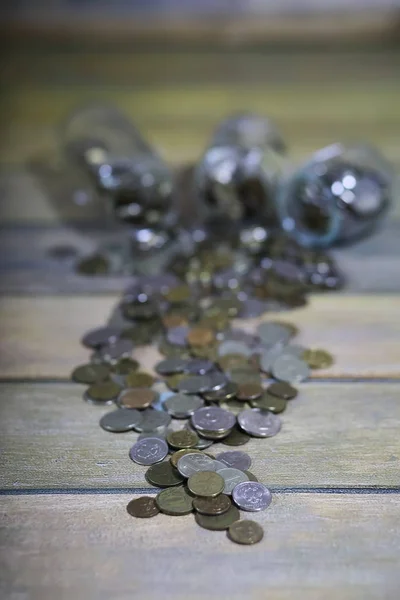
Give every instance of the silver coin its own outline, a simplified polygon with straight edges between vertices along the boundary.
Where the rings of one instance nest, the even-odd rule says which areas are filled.
[[[245,471],[249,469],[251,465],[251,460],[250,456],[246,453],[241,451],[229,451],[218,454],[216,458],[219,461],[223,462],[226,466],[236,468],[240,470]]]
[[[163,376],[167,376],[169,375],[176,374],[184,372],[186,365],[188,361],[179,357],[173,357],[163,360],[155,365],[155,369],[157,373]]]
[[[220,334],[222,338],[217,337],[223,341],[243,342],[247,347],[252,348],[256,346],[260,340],[255,336],[243,330],[239,329],[230,329]]]
[[[217,471],[223,469],[224,467],[225,469],[227,465],[224,463],[218,460],[214,460],[213,463],[213,470]]]
[[[188,478],[196,472],[203,471],[214,471],[214,460],[209,457],[205,454],[201,453],[191,453],[183,456],[179,459],[177,464],[177,468],[181,475]]]
[[[209,391],[218,391],[224,389],[230,382],[226,375],[223,373],[219,371],[215,371],[208,374],[210,381]]]
[[[231,494],[236,485],[240,483],[248,481],[248,476],[242,471],[238,469],[227,467],[224,468],[217,471],[217,472],[224,480],[225,484],[223,492],[225,494]]]
[[[196,394],[204,392],[210,389],[211,382],[208,375],[197,375],[190,377],[186,378],[180,381],[177,386],[177,391],[187,394]]]
[[[204,407],[198,410],[192,415],[191,420],[193,426],[196,430],[221,433],[227,432],[233,428],[236,422],[235,416],[231,413],[218,407],[209,406],[211,407]]]
[[[168,445],[166,441],[158,438],[159,437],[149,437],[138,441],[131,447],[129,454],[131,460],[138,464],[149,466],[162,461],[168,455]]]
[[[285,347],[281,343],[266,349],[263,349],[260,355],[260,368],[263,372],[268,374],[271,373],[272,367],[277,358],[281,356],[284,351]]]
[[[163,405],[164,409],[173,417],[180,419],[188,418],[197,410],[204,406],[204,400],[196,395],[174,394],[165,401]]]
[[[196,375],[203,375],[208,373],[214,370],[215,366],[213,362],[209,360],[205,359],[198,358],[194,358],[186,361],[185,362],[184,372],[189,374]]]
[[[259,408],[243,410],[238,416],[238,421],[241,428],[247,433],[255,437],[271,437],[277,434],[281,428],[281,421],[279,417],[273,413]]]
[[[286,327],[282,324],[272,323],[268,322],[264,322],[259,325],[257,332],[263,343],[268,346],[273,346],[279,343],[285,344],[289,341],[292,336],[292,332],[290,328]]]
[[[148,432],[157,431],[161,427],[167,427],[171,421],[171,417],[165,412],[163,412],[149,408],[141,412],[143,418],[139,425],[135,426],[135,430],[139,432]]]
[[[285,354],[278,357],[272,365],[272,376],[281,381],[291,383],[298,383],[303,381],[309,377],[310,373],[310,369],[306,362],[294,356]]]
[[[238,483],[234,488],[232,493],[232,497],[235,503],[240,509],[253,512],[257,512],[265,509],[270,505],[272,498],[270,490],[261,483],[252,481]]]
[[[171,328],[167,330],[166,337],[167,340],[170,344],[185,347],[187,344],[187,336],[190,330],[188,326],[177,326]]]
[[[82,344],[89,348],[95,349],[108,344],[117,340],[121,332],[120,328],[114,327],[102,327],[90,331],[86,333],[82,339]]]
[[[137,409],[118,409],[105,414],[100,420],[99,424],[106,431],[118,433],[133,430],[142,420],[142,415]]]
[[[121,339],[102,347],[99,351],[99,355],[106,361],[113,361],[117,360],[121,358],[130,356],[133,350],[134,346],[131,340],[127,339]]]
[[[239,354],[248,357],[253,353],[252,349],[248,347],[246,343],[238,341],[227,340],[221,343],[218,348],[218,356],[222,357],[223,356],[231,354]]]

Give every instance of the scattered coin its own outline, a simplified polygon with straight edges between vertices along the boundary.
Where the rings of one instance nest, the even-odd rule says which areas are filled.
[[[137,441],[130,450],[129,455],[132,461],[137,462],[135,463],[148,466],[162,461],[168,455],[168,445],[164,440],[154,437],[150,437]]]
[[[202,327],[195,327],[190,329],[187,335],[187,340],[190,345],[195,347],[202,346],[208,346],[212,344],[215,339],[215,335],[214,331],[210,328]]]
[[[256,476],[251,472],[247,470],[246,469],[245,473],[248,477],[249,481],[259,482]]]
[[[197,434],[192,431],[185,429],[182,430],[171,432],[167,435],[167,441],[170,446],[175,449],[181,449],[194,448],[198,442],[198,438]]]
[[[78,383],[91,384],[104,380],[108,378],[110,373],[110,367],[105,364],[94,364],[90,363],[83,365],[79,366],[74,369],[71,376],[74,381]]]
[[[248,469],[251,465],[251,458],[247,453],[239,451],[227,451],[217,455],[216,459],[224,463],[226,466],[235,468],[244,471]]]
[[[128,503],[127,508],[128,513],[132,516],[140,518],[147,518],[155,516],[160,512],[158,508],[154,498],[147,496],[143,496],[132,500]]]
[[[118,399],[118,404],[121,408],[125,408],[130,409],[134,408],[142,410],[148,408],[155,401],[157,397],[157,393],[151,389],[138,387],[139,388],[128,388],[124,390],[119,394]]]
[[[237,388],[236,398],[241,401],[247,401],[254,400],[261,397],[263,393],[263,389],[261,384],[248,382],[248,383],[239,384]]]
[[[179,473],[183,476],[187,478],[191,477],[195,473],[205,471],[210,471],[214,470],[214,461],[204,453],[193,453],[189,454],[186,454],[178,459],[177,466]]]
[[[120,333],[120,329],[115,327],[103,327],[88,331],[82,339],[82,344],[89,348],[96,349],[115,341],[119,338]]]
[[[218,352],[219,357],[223,357],[227,355],[240,355],[246,357],[250,357],[253,352],[254,351],[243,342],[228,340],[223,342],[219,345]]]
[[[194,412],[191,418],[191,421],[194,428],[200,432],[204,431],[211,432],[209,431],[224,433],[228,433],[234,426],[236,422],[236,418],[233,414],[218,407],[204,407]]]
[[[104,346],[99,349],[99,354],[102,359],[107,362],[116,361],[122,358],[127,357],[132,353],[133,349],[133,344],[131,340],[127,339],[118,339]]]
[[[200,451],[194,448],[186,448],[188,449],[183,449],[175,451],[170,457],[170,461],[173,467],[177,469],[179,459],[183,456],[188,455],[186,454],[196,453],[200,454]]]
[[[230,495],[237,484],[248,481],[247,475],[242,471],[235,468],[227,467],[217,471],[217,474],[221,476],[224,481],[224,485],[223,492]]]
[[[129,409],[125,410],[119,409],[105,414],[100,420],[100,425],[104,430],[117,433],[122,432],[126,432],[134,429],[142,421],[142,416],[140,412],[134,409]]]
[[[184,372],[188,374],[195,375],[204,375],[215,369],[215,366],[213,362],[207,359],[201,358],[193,358],[185,362],[186,363],[184,367]]]
[[[193,506],[195,510],[199,513],[210,516],[223,514],[229,510],[232,505],[230,498],[224,494],[220,494],[219,496],[213,497],[197,497],[193,499]]]
[[[223,439],[222,443],[229,446],[240,446],[246,444],[251,439],[249,435],[238,427],[237,424],[231,431],[228,436]]]
[[[164,360],[158,363],[155,367],[157,373],[163,376],[171,375],[184,372],[188,361],[179,357],[172,357]]]
[[[177,388],[178,391],[186,394],[198,394],[206,391],[211,389],[211,383],[209,375],[197,375],[193,376],[184,378],[178,383]]]
[[[125,357],[118,360],[112,367],[112,372],[118,375],[127,375],[132,371],[136,371],[139,367],[139,363],[135,360],[129,357]]]
[[[139,433],[156,431],[159,427],[167,427],[171,421],[171,417],[166,413],[149,408],[142,412],[142,421],[135,428]]]
[[[218,531],[226,530],[234,523],[240,519],[240,515],[239,511],[235,506],[231,505],[229,509],[225,513],[218,515],[207,515],[197,512],[195,517],[197,524],[206,529]]]
[[[272,412],[276,414],[283,412],[286,408],[287,404],[286,400],[273,395],[268,393],[269,392],[264,392],[262,396],[259,398],[250,402],[251,408],[260,408]]]
[[[281,428],[281,421],[279,417],[272,413],[259,408],[247,409],[238,415],[238,420],[240,427],[249,434],[255,437],[271,437],[277,434]]]
[[[86,391],[84,395],[84,399],[89,402],[93,404],[103,405],[107,404],[111,404],[116,401],[119,394],[122,388],[111,380],[106,380],[104,381],[95,383],[90,386]]]
[[[235,486],[232,492],[232,496],[233,500],[238,507],[243,510],[256,512],[258,511],[265,510],[270,504],[272,499],[271,492],[262,483],[251,481],[246,481]]]
[[[141,387],[151,387],[154,382],[154,378],[150,375],[146,373],[137,371],[135,372],[130,372],[126,377],[126,382],[128,386],[132,388]]]
[[[184,419],[189,417],[197,410],[204,406],[204,401],[199,396],[195,395],[176,394],[169,397],[164,403],[164,409],[173,417],[180,419]]]
[[[225,482],[222,476],[214,471],[198,471],[190,476],[187,483],[189,491],[193,493],[194,495],[204,497],[214,497],[219,495],[224,490]]]
[[[237,385],[234,383],[229,381],[226,385],[220,388],[215,390],[211,390],[204,393],[202,395],[205,400],[209,402],[214,402],[227,401],[232,399],[236,397],[237,389]]]
[[[288,343],[292,336],[292,332],[291,328],[282,323],[282,324],[271,322],[264,322],[258,327],[257,332],[261,339],[263,343],[267,346],[273,346],[279,343],[284,344]]]
[[[303,381],[309,377],[309,368],[306,362],[293,356],[287,355],[280,355],[274,363],[272,367],[272,374],[278,380],[290,383],[297,383]]]
[[[266,392],[272,395],[288,400],[295,398],[297,395],[297,390],[289,384],[285,382],[274,382],[267,388]]]
[[[160,492],[155,499],[157,506],[162,513],[173,516],[179,516],[188,514],[193,511],[193,500],[191,496],[189,496],[183,487],[170,487]]]
[[[237,521],[233,523],[229,526],[228,533],[228,537],[233,541],[239,544],[250,545],[256,544],[261,541],[264,535],[264,532],[261,526],[257,523],[253,521],[249,520],[244,520],[242,521]]]
[[[183,476],[177,470],[173,468],[169,461],[164,461],[150,466],[145,475],[146,478],[149,483],[157,487],[170,487],[182,484],[184,480]]]
[[[329,353],[324,350],[318,349],[312,349],[310,350],[306,350],[302,353],[301,357],[308,365],[312,369],[324,369],[332,366],[333,362],[333,357]]]

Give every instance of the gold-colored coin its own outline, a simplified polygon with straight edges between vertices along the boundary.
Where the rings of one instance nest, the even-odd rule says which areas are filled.
[[[196,513],[195,517],[197,524],[206,529],[211,530],[219,531],[228,529],[231,525],[240,519],[240,515],[239,511],[236,507],[232,505],[225,513],[218,515],[213,515],[213,516]]]
[[[159,487],[171,487],[179,485],[183,483],[184,477],[180,474],[178,470],[173,467],[169,461],[163,461],[163,462],[154,464],[146,471],[145,476],[148,482],[154,486]]]
[[[213,471],[201,471],[195,473],[188,478],[188,488],[194,495],[204,497],[214,497],[219,495],[223,490],[225,486],[224,479],[217,473]]]
[[[195,347],[202,346],[208,346],[212,344],[215,340],[215,335],[214,331],[210,328],[194,327],[189,332],[187,336],[187,340],[190,345]]]
[[[130,501],[127,506],[127,512],[132,516],[142,518],[147,518],[155,516],[160,512],[157,506],[154,498],[147,496],[143,496],[138,498],[137,498]]]
[[[190,351],[191,355],[196,358],[205,358],[210,360],[215,363],[217,359],[217,346],[214,344],[209,346],[196,346],[198,347],[191,346]]]
[[[173,467],[177,469],[177,464],[180,458],[185,455],[187,454],[196,453],[201,453],[200,450],[197,450],[193,448],[186,448],[177,451],[173,453],[170,457],[170,461]]]
[[[264,535],[264,532],[261,526],[257,523],[253,521],[249,520],[245,520],[232,523],[229,527],[228,533],[228,537],[233,541],[239,544],[252,545],[261,541]]]
[[[179,431],[171,432],[167,435],[167,441],[169,445],[173,448],[178,449],[186,449],[193,448],[198,443],[199,439],[196,433],[190,430],[184,429]]]
[[[189,514],[193,509],[193,498],[187,493],[183,487],[171,487],[164,490],[158,494],[155,501],[157,506],[162,513],[173,516],[180,516]]]
[[[157,398],[157,394],[155,391],[148,388],[127,388],[121,392],[118,398],[118,404],[121,408],[138,409],[145,409],[149,407]]]
[[[327,351],[320,349],[309,349],[304,351],[301,357],[308,364],[311,369],[324,369],[330,367],[333,363],[333,357]]]
[[[193,502],[193,506],[197,512],[201,513],[201,514],[213,516],[223,514],[229,510],[232,505],[231,500],[226,494],[221,494],[216,497],[198,497],[194,498]]]
[[[185,285],[180,285],[173,288],[168,291],[164,296],[167,301],[172,304],[178,304],[186,302],[190,299],[191,295],[191,291],[189,286]]]
[[[128,387],[133,388],[143,387],[144,388],[152,386],[155,380],[150,374],[142,372],[130,372],[126,377],[126,383]]]
[[[282,412],[286,409],[287,401],[283,398],[278,397],[268,393],[269,392],[264,392],[261,397],[250,401],[251,408],[260,408],[277,414]]]

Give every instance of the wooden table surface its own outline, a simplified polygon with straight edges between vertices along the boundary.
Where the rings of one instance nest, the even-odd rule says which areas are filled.
[[[83,278],[48,257],[47,250],[54,244],[73,244],[81,253],[90,250],[104,234],[93,224],[97,207],[72,205],[65,186],[52,179],[45,187],[34,164],[55,152],[55,124],[77,103],[94,97],[114,102],[128,113],[173,164],[196,160],[216,122],[231,111],[245,108],[273,116],[280,124],[296,159],[331,141],[365,139],[377,145],[400,168],[400,52],[389,48],[318,49],[292,48],[201,49],[192,47],[169,49],[136,45],[129,49],[66,43],[13,46],[2,67],[3,89],[0,97],[1,295],[0,377],[1,381],[1,597],[14,600],[37,599],[204,599],[391,599],[398,598],[400,534],[400,204],[398,199],[381,232],[353,247],[335,253],[349,281],[343,293],[313,297],[307,307],[278,316],[299,325],[303,343],[328,349],[336,356],[335,367],[314,374],[284,415],[282,433],[273,439],[248,443],[255,475],[275,492],[270,509],[255,516],[265,529],[265,539],[257,547],[241,547],[227,541],[225,534],[203,530],[194,523],[193,517],[134,520],[125,511],[128,500],[149,490],[142,467],[133,464],[127,456],[132,434],[110,435],[97,426],[102,410],[81,401],[83,388],[68,381],[71,369],[88,357],[78,340],[87,329],[105,323],[127,281],[122,278]],[[137,352],[149,370],[158,356],[150,347]]]

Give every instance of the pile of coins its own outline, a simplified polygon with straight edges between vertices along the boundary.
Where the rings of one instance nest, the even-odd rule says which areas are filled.
[[[275,435],[282,429],[279,415],[297,394],[295,385],[307,379],[310,369],[325,368],[332,364],[332,357],[321,349],[310,350],[291,342],[298,331],[294,325],[277,321],[263,321],[254,334],[232,326],[231,320],[246,311],[246,300],[226,291],[219,296],[205,296],[181,281],[177,284],[167,276],[139,278],[125,295],[110,325],[88,332],[81,342],[93,352],[89,364],[78,366],[72,373],[73,381],[89,385],[84,394],[85,401],[98,405],[117,405],[117,409],[107,413],[99,420],[102,429],[115,433],[136,431],[139,435],[128,454],[135,463],[148,467],[145,476],[149,484],[161,489],[155,498],[148,496],[132,500],[127,507],[129,514],[138,517],[152,517],[159,513],[176,516],[195,512],[196,523],[207,529],[228,531],[229,539],[242,544],[254,544],[263,538],[263,530],[256,522],[240,519],[240,510],[254,512],[268,508],[272,494],[249,470],[252,461],[246,453],[234,450],[212,455],[209,451],[212,445],[219,442],[229,447],[243,446],[252,438],[267,438]],[[131,357],[134,347],[155,342],[164,358],[155,365],[156,377],[141,370],[139,362]]]

